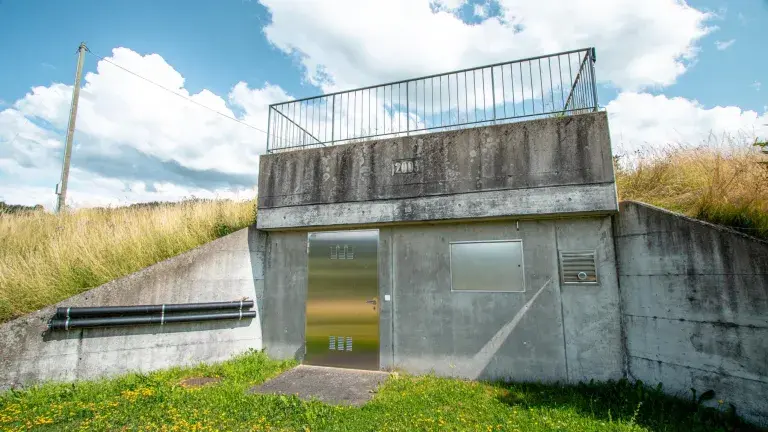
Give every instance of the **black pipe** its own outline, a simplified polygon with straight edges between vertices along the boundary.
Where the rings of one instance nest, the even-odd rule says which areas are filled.
[[[256,317],[256,311],[239,311],[237,312],[212,313],[177,315],[163,315],[116,317],[90,318],[55,318],[50,321],[49,326],[50,330],[68,330],[78,328],[89,328],[140,325],[173,323],[235,319],[251,319]]]
[[[54,318],[60,319],[73,318],[98,317],[132,315],[138,315],[170,313],[214,311],[234,309],[238,310],[249,309],[254,306],[254,300],[244,300],[242,301],[197,303],[179,304],[147,305],[123,306],[89,307],[61,307],[57,308]]]

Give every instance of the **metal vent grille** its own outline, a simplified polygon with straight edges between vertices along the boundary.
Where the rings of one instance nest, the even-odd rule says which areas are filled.
[[[560,272],[563,284],[597,284],[598,280],[596,266],[596,255],[594,250],[586,251],[560,251]]]
[[[329,336],[329,350],[335,350],[336,344],[336,340],[335,336]]]
[[[346,340],[346,351],[352,351],[352,344],[353,340],[351,337],[347,337]]]

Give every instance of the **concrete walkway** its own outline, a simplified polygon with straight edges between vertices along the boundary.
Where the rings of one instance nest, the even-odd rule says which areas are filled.
[[[304,400],[316,399],[329,404],[361,406],[371,399],[379,386],[388,378],[389,374],[385,372],[300,365],[260,385],[254,387],[249,390],[250,393],[273,394],[295,395]]]

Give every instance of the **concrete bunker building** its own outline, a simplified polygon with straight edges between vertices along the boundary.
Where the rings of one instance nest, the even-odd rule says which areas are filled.
[[[268,154],[261,157],[257,228],[268,233],[265,273],[263,336],[267,352],[276,357],[298,357],[311,364],[376,369],[401,368],[411,372],[429,372],[473,378],[561,381],[620,378],[622,369],[617,280],[611,218],[618,210],[607,117],[597,109],[594,75],[594,50],[588,49],[450,73],[273,105],[270,109]]]

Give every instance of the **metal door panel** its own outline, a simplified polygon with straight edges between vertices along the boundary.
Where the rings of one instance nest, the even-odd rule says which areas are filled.
[[[341,367],[378,370],[379,366],[378,241],[378,230],[322,232],[309,234],[308,287],[306,314],[306,341],[304,362],[308,364]]]

